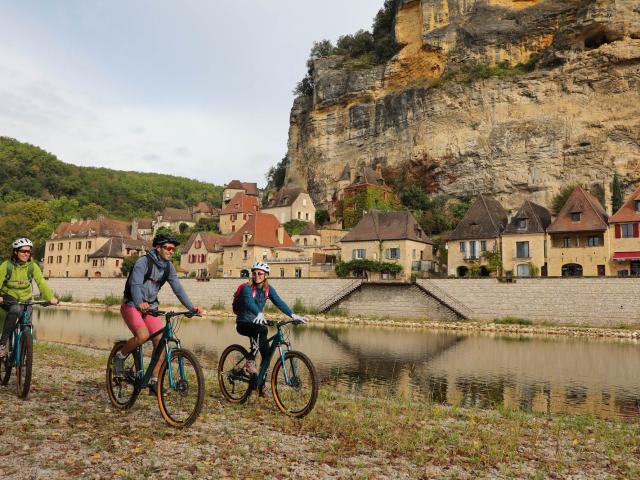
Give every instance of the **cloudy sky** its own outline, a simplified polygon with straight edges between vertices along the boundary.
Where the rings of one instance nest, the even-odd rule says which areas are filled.
[[[313,41],[325,38],[335,41],[339,35],[369,28],[384,0],[126,0],[19,0],[0,0],[0,134],[40,146],[67,163],[171,174],[222,184],[233,178],[264,183],[264,173],[286,154],[289,113],[293,99],[292,90],[305,73],[305,64]]]

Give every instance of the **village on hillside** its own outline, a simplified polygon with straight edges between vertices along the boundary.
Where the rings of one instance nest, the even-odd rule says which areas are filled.
[[[576,185],[556,216],[546,208],[527,199],[511,216],[496,199],[480,194],[454,229],[440,240],[441,253],[409,210],[403,210],[394,192],[385,182],[381,172],[359,164],[355,169],[347,166],[339,179],[322,225],[316,225],[316,208],[309,193],[302,188],[288,186],[265,194],[255,183],[233,180],[224,187],[221,209],[201,201],[190,209],[165,208],[151,217],[127,221],[103,218],[60,223],[46,243],[42,269],[47,277],[115,278],[126,274],[125,259],[142,255],[151,248],[151,238],[162,228],[184,235],[185,240],[174,260],[181,275],[199,279],[248,277],[252,262],[265,261],[271,264],[273,278],[330,278],[350,276],[376,280],[410,281],[418,277],[497,277],[509,279],[516,277],[640,276],[640,187],[629,196],[618,211],[610,216],[595,195]],[[369,202],[361,202],[363,192]]]

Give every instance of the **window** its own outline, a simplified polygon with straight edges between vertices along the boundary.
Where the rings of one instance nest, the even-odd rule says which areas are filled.
[[[548,255],[547,254],[547,240],[544,240],[543,246],[544,250],[544,256],[546,259]]]
[[[74,260],[75,263],[80,263],[80,260],[81,256],[79,255],[75,255]]]
[[[91,241],[87,241],[86,244],[86,248],[89,249],[92,247],[92,243]]]
[[[202,241],[201,240],[197,240],[196,243],[195,247],[198,249],[201,248],[202,245]]]
[[[297,218],[300,219],[301,219],[301,213],[299,210],[297,213]]]
[[[639,213],[640,213],[640,200],[635,200],[635,211]]]
[[[306,238],[304,238],[304,245],[306,246],[308,243],[308,239]]]
[[[82,247],[82,243],[83,242],[79,241],[77,242],[76,243],[76,249],[81,249]]]
[[[300,268],[296,268],[295,271],[295,278],[301,278],[302,276],[302,270]]]
[[[621,224],[621,236],[624,238],[629,238],[633,237],[633,224]]]
[[[98,263],[98,260],[97,259],[93,259],[92,264],[93,267],[97,267]]]
[[[235,232],[236,228],[236,226],[234,225],[231,226],[231,231],[234,232]]]
[[[527,264],[518,264],[517,267],[516,272],[518,277],[526,277],[530,276],[530,266]]]
[[[54,249],[54,245],[55,244],[51,243],[49,245],[49,251],[53,251]]]
[[[523,242],[516,242],[516,254],[517,258],[529,258],[529,244],[528,240]]]
[[[352,259],[362,259],[366,258],[366,250],[364,249],[354,249],[352,252]]]
[[[477,257],[477,242],[475,241],[470,241],[469,244],[469,258],[472,259],[476,259]]]
[[[463,253],[466,251],[465,246],[465,242],[460,242],[459,244],[460,252]]]
[[[600,237],[598,236],[589,236],[588,239],[588,243],[587,241],[588,246],[593,246],[591,247],[599,246],[600,244]]]
[[[581,218],[581,213],[579,212],[572,212],[571,214],[571,218],[572,222],[580,222]]]
[[[570,237],[564,237],[563,240],[563,247],[566,248],[570,248],[571,246],[571,241]]]
[[[303,198],[302,201],[303,206],[307,206],[307,202],[306,198]]]
[[[47,262],[47,263],[52,264],[53,262],[53,256],[49,256]]]
[[[397,247],[392,248],[386,249],[385,253],[385,257],[388,259],[400,259],[400,249]]]
[[[305,213],[305,220],[308,221],[309,221],[309,213]]]
[[[58,248],[59,252],[61,249],[62,251],[63,245],[61,241],[58,245]]]
[[[285,272],[284,268],[281,268],[280,271],[280,277],[283,278],[284,278],[285,274]]]
[[[248,258],[248,250],[243,250],[243,260],[247,260]]]
[[[62,256],[57,256],[56,261],[56,263],[62,263]]]
[[[517,229],[520,230],[526,230],[527,228],[527,219],[525,218],[521,218],[517,219]]]
[[[414,248],[412,251],[412,259],[415,260],[417,255],[416,256],[416,251]]]
[[[120,263],[120,260],[118,259],[116,259],[115,264],[116,267],[119,267]]]
[[[480,243],[480,248],[483,253],[487,251],[487,249],[486,240],[481,240]]]

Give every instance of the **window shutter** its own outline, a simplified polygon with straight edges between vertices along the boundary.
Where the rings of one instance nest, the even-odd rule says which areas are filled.
[[[619,224],[615,224],[615,238],[621,238],[621,225]]]
[[[638,223],[634,223],[633,226],[633,236],[634,238],[638,238],[639,236],[639,225]]]

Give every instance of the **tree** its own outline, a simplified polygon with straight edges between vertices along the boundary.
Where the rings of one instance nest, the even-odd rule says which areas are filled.
[[[329,221],[329,212],[325,209],[317,209],[315,215],[315,221],[316,225],[321,226],[325,224]]]
[[[623,198],[622,189],[619,177],[617,173],[615,173],[613,178],[612,185],[612,209],[614,213],[618,211],[622,206],[623,202]]]
[[[286,171],[289,161],[288,155],[285,155],[279,163],[275,166],[271,166],[266,175],[266,178],[268,183],[268,187],[277,190],[279,190],[284,184],[286,173]]]
[[[558,214],[568,199],[571,194],[579,184],[572,184],[564,186],[553,198],[551,204],[551,210],[554,215]]]
[[[302,220],[292,219],[284,224],[283,226],[289,235],[297,235],[301,233],[305,228],[307,226],[308,222]]]
[[[140,258],[136,255],[132,255],[124,258],[120,270],[121,268],[122,276],[127,277],[133,268],[135,262]]]

